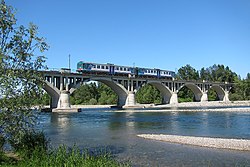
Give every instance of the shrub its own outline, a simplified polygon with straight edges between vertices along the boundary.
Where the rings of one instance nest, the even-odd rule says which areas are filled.
[[[29,131],[27,132],[21,136],[21,137],[18,143],[10,142],[10,143],[14,150],[20,154],[22,155],[20,156],[30,157],[33,153],[34,151],[43,152],[47,150],[48,149],[48,145],[49,141],[46,138],[44,133],[42,132]]]
[[[97,100],[93,98],[92,97],[89,101],[89,104],[92,105],[96,105],[97,104]]]

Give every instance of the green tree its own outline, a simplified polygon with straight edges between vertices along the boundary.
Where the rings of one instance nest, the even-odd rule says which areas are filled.
[[[99,96],[98,103],[101,104],[117,104],[118,100],[118,97],[112,89],[106,85],[101,83],[99,83],[98,86]]]
[[[0,71],[0,131],[4,136],[7,139],[13,144],[18,144],[21,136],[28,131],[33,131],[32,125],[35,123],[34,111],[33,113],[31,107],[34,103],[34,99],[40,98],[43,94],[42,87],[42,75],[37,71],[44,68],[45,57],[41,53],[48,49],[48,45],[45,43],[43,38],[37,36],[37,26],[30,24],[28,28],[22,26],[18,26],[16,20],[13,7],[6,5],[5,1],[1,0],[0,9],[0,59],[1,57]]]
[[[148,84],[144,86],[140,89],[139,90],[136,94],[136,99],[138,103],[145,104],[151,104],[149,103],[160,104],[162,101],[162,97],[159,90],[158,90],[154,87],[151,85]]]
[[[199,78],[199,74],[197,70],[194,70],[196,69],[190,66],[192,65],[187,64],[187,65],[182,67],[178,70],[177,77],[178,79],[185,80],[198,80]]]
[[[214,64],[214,65],[207,68],[206,69],[202,68],[200,71],[200,76],[202,80],[210,81],[225,82],[234,82],[236,80],[237,76],[237,74],[231,71],[229,67],[227,65],[226,67],[223,65],[218,65]]]
[[[77,89],[70,98],[71,102],[71,104],[89,104],[93,105],[98,104],[116,104],[118,99],[118,97],[112,89],[104,84],[100,83],[96,84],[97,83],[88,83],[80,86],[81,87]]]
[[[187,64],[187,65],[182,67],[178,70],[177,77],[178,79],[185,80],[197,80],[201,79],[199,77],[199,73],[196,69],[191,66],[192,65]],[[179,99],[178,97],[179,102],[190,102],[194,101],[194,95],[192,91],[188,88],[187,87],[183,87],[178,93],[178,95]]]

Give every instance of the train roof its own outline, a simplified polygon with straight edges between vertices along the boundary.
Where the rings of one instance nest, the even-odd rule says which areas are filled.
[[[97,63],[89,62],[79,61],[78,63],[82,62],[83,63],[88,63],[93,64],[106,66],[107,65],[112,65],[116,67],[122,67],[125,68],[123,67],[128,68],[134,68],[131,66],[118,65],[111,63],[105,63],[107,64],[101,63]],[[161,69],[157,68],[151,68],[143,67],[139,67],[135,66],[135,68],[137,68],[149,70],[159,70],[169,72],[173,72],[175,71]]]

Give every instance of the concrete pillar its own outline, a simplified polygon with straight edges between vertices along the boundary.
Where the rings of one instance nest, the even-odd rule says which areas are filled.
[[[60,91],[63,91],[63,86],[64,88],[63,81],[63,77],[61,75],[60,80]]]
[[[69,85],[70,84],[66,83],[66,91],[69,91]]]
[[[223,102],[230,102],[229,97],[229,91],[225,91],[225,96],[224,94]]]
[[[126,102],[125,106],[135,106],[136,104],[135,98],[135,94],[134,91],[129,91],[126,101]]]
[[[131,91],[134,91],[134,81],[132,80],[130,81],[131,85]]]
[[[173,92],[172,96],[170,98],[169,104],[177,104],[178,102],[178,97],[177,92]]]
[[[207,102],[208,101],[208,97],[207,92],[203,92],[202,96],[200,101],[203,102]]]
[[[130,91],[130,85],[131,87],[130,82],[130,80],[127,81],[128,85],[128,91]]]
[[[57,107],[57,109],[69,109],[70,107],[70,93],[67,91],[61,91],[60,96]]]

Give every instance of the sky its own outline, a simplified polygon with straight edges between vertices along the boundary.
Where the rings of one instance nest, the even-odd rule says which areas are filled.
[[[207,68],[215,64],[222,64],[228,67],[243,78],[250,72],[250,0],[6,0],[6,3],[13,6],[17,10],[16,17],[18,20],[17,24],[27,26],[31,22],[35,24],[39,27],[39,36],[45,37],[47,42],[50,46],[49,50],[44,53],[47,58],[47,64],[49,68],[54,68],[69,67],[68,57],[71,57],[70,65],[72,69],[76,69],[76,65],[78,61],[92,62],[97,63],[111,63],[120,65],[156,68],[175,71],[184,66],[189,64],[197,70],[199,70],[203,67]]]

